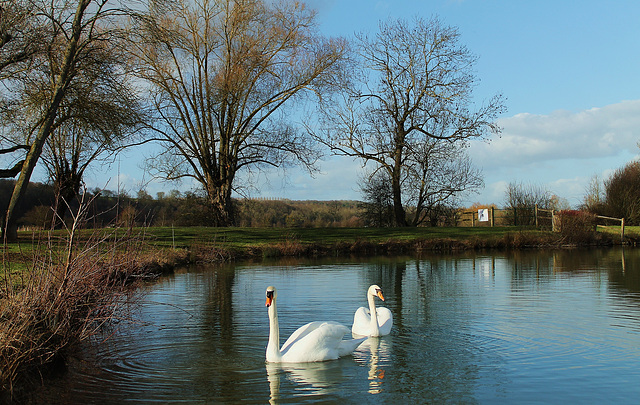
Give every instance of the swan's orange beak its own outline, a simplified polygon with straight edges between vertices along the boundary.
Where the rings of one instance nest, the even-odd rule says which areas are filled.
[[[272,301],[272,297],[268,296],[267,296],[265,305],[267,306],[265,307],[269,307],[271,305]]]
[[[377,291],[377,296],[383,301],[385,301],[382,290],[377,290],[376,293]]]

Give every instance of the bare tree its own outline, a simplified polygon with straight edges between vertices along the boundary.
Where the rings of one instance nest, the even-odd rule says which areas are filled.
[[[457,205],[460,197],[465,193],[476,191],[484,185],[480,170],[474,167],[463,146],[459,143],[430,138],[413,146],[413,153],[407,154],[406,175],[402,180],[401,185],[405,206],[413,207],[413,213],[409,216],[408,221],[412,226],[418,226],[430,220],[431,212],[435,210],[441,211],[443,207],[453,207]]]
[[[402,173],[401,186],[407,224],[417,226],[428,222],[432,224],[436,223],[435,218],[456,205],[461,194],[472,191],[482,186],[483,182],[479,170],[473,167],[463,148],[456,144],[433,139],[429,139],[421,144],[412,146],[418,153],[408,154],[406,166]],[[366,217],[374,219],[379,226],[392,226],[396,224],[393,207],[393,193],[389,173],[380,168],[373,174],[368,176],[361,183],[365,205]],[[384,212],[385,219],[380,218]]]
[[[37,53],[33,56],[38,62],[20,73],[12,75],[9,84],[4,83],[19,99],[19,104],[23,111],[32,114],[33,119],[27,121],[34,124],[28,130],[27,142],[29,149],[14,189],[6,214],[3,235],[10,240],[17,238],[14,211],[22,198],[34,168],[41,155],[45,142],[55,128],[59,111],[75,82],[80,76],[82,61],[87,61],[98,55],[95,44],[108,42],[119,29],[116,22],[124,13],[117,2],[114,7],[108,7],[108,0],[61,0],[57,1],[29,0],[28,8],[34,17],[41,23],[37,25],[47,27],[47,42],[43,53]],[[47,76],[51,81],[42,80]],[[52,59],[48,57],[52,55],[57,55]]]
[[[393,226],[393,202],[391,190],[391,184],[386,172],[382,171],[378,171],[370,175],[365,176],[360,183],[360,187],[363,197],[361,218],[366,226],[383,227],[388,227]]]
[[[551,192],[543,186],[532,184],[527,184],[512,182],[507,186],[506,195],[505,208],[509,209],[510,213],[508,217],[508,221],[515,225],[533,225],[536,223],[535,212],[536,207],[544,209],[552,209],[551,204],[553,200]]]
[[[29,0],[1,0],[0,7],[0,80],[9,79],[31,67],[36,61],[34,56],[43,51],[47,29],[41,20],[36,17],[36,11]]]
[[[341,40],[327,40],[317,34],[314,13],[299,2],[251,0],[196,0],[192,1],[176,1],[170,8],[152,9],[138,31],[141,35],[133,44],[140,61],[139,75],[151,84],[154,103],[162,123],[155,126],[166,149],[151,161],[155,170],[167,179],[194,178],[205,190],[213,210],[216,225],[225,226],[231,224],[231,192],[238,188],[237,175],[243,170],[252,170],[266,165],[282,166],[296,161],[311,170],[318,156],[307,134],[293,126],[291,116],[295,104],[310,94],[321,95],[331,87],[334,75],[340,70],[347,43]]]
[[[640,161],[635,160],[630,162],[623,167],[615,170],[604,182],[605,191],[606,211],[607,215],[619,218],[624,218],[627,223],[631,225],[636,225],[640,224]]]
[[[605,191],[603,182],[598,175],[594,175],[591,179],[585,190],[585,194],[581,208],[591,213],[603,215],[606,211],[605,206],[606,206],[605,197]]]
[[[500,129],[493,120],[504,110],[501,96],[496,96],[474,111],[469,110],[475,79],[472,68],[476,58],[463,46],[459,44],[459,34],[455,28],[443,26],[437,19],[428,20],[416,19],[412,24],[401,19],[380,24],[379,31],[373,38],[362,34],[357,36],[359,53],[364,71],[361,79],[347,91],[344,102],[324,105],[325,130],[320,139],[337,154],[358,157],[375,165],[377,169],[386,171],[391,182],[396,226],[408,226],[402,194],[413,195],[418,205],[427,200],[430,186],[422,183],[432,181],[431,168],[435,167],[431,151],[441,143],[456,144],[462,147],[468,139],[484,137],[490,132],[499,133]],[[469,189],[478,186],[477,174],[469,172]],[[458,185],[451,185],[451,192],[462,188]],[[418,214],[412,223],[421,222]],[[463,161],[458,168],[465,170]]]
[[[67,97],[63,100],[52,131],[45,145],[42,157],[54,186],[56,197],[54,221],[62,221],[69,203],[78,195],[85,170],[96,161],[104,162],[112,158],[115,153],[132,144],[137,144],[134,135],[138,134],[146,119],[145,109],[128,75],[127,64],[127,57],[119,43],[118,37],[110,40],[93,44],[94,54],[92,58],[83,59],[78,65],[79,74],[68,90]]]

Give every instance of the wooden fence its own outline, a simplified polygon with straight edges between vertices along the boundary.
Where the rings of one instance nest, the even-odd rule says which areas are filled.
[[[613,217],[600,216],[596,215],[596,218],[612,221],[620,222],[620,234],[621,240],[624,240],[625,228],[625,222],[624,218],[611,218]],[[606,225],[600,225],[602,226],[607,227]]]
[[[556,213],[554,210],[542,209],[536,206],[532,209],[500,209],[492,208],[473,210],[461,210],[457,212],[456,222],[457,226],[470,227],[519,226],[535,226],[536,228],[549,229],[557,232]],[[614,221],[620,223],[620,232],[621,240],[624,240],[625,224],[624,218],[615,218],[597,215],[594,217],[607,221]],[[608,227],[605,224],[600,226]]]
[[[547,227],[551,230],[553,214],[552,210],[545,210],[536,208],[530,209],[521,208],[517,209],[499,209],[492,207],[491,208],[474,210],[461,210],[457,212],[456,225],[464,227],[478,227],[509,226],[526,226]]]

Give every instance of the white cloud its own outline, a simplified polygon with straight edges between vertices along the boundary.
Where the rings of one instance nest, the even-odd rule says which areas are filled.
[[[637,157],[640,138],[640,100],[620,102],[603,107],[574,112],[559,110],[546,115],[524,113],[498,120],[503,129],[502,137],[494,139],[490,142],[473,142],[469,153],[475,165],[482,169],[485,177],[485,189],[469,202],[495,203],[499,205],[505,200],[505,186],[510,182],[534,184],[544,187],[552,193],[566,199],[576,208],[582,203],[586,188],[595,174],[601,179],[607,179],[612,171],[623,166]]]
[[[597,158],[614,156],[622,151],[635,151],[640,137],[640,100],[622,102],[603,107],[576,112],[560,110],[547,115],[538,115],[522,113],[509,118],[500,119],[499,123],[503,128],[503,135],[488,143],[474,142],[469,152],[476,164],[483,167],[521,167],[525,165],[536,164],[563,159],[580,159]]]

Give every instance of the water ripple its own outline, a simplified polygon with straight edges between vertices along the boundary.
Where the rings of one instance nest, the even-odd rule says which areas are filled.
[[[150,287],[142,306],[137,310],[138,322],[120,323],[115,330],[105,332],[106,342],[83,349],[65,377],[47,388],[49,402],[82,403],[308,403],[509,403],[608,402],[627,403],[640,395],[640,345],[640,286],[634,285],[640,266],[640,253],[625,252],[626,270],[621,273],[618,260],[604,260],[601,252],[568,251],[547,253],[541,252],[476,256],[470,255],[412,259],[403,258],[333,263],[325,265],[242,266],[224,271],[219,269],[177,274]],[[394,313],[394,327],[390,336],[368,339],[352,356],[331,362],[299,365],[265,365],[268,324],[263,292],[267,285],[278,285],[281,341],[296,328],[311,320],[334,320],[350,325],[356,308],[366,304],[365,291],[372,282],[384,287],[386,302],[382,303]]]

